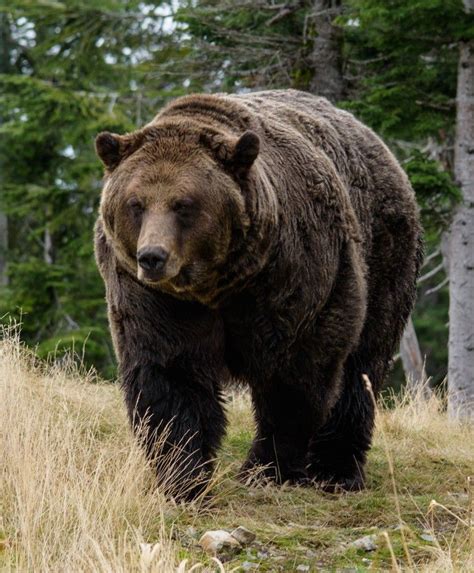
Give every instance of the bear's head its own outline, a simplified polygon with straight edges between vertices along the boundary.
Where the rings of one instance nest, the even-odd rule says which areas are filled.
[[[96,150],[106,169],[106,173],[100,209],[105,230],[119,263],[146,285],[186,298],[207,298],[219,279],[220,269],[228,257],[235,237],[244,235],[249,224],[245,194],[246,180],[259,151],[259,140],[257,135],[249,131],[234,137],[216,132],[199,133],[151,125],[132,134],[120,135],[104,132],[96,137]]]

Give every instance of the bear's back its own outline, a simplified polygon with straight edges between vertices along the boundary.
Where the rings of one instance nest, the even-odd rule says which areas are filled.
[[[314,149],[315,157],[321,152],[330,159],[338,175],[347,191],[366,240],[370,242],[373,225],[387,219],[405,217],[415,222],[417,218],[417,210],[415,197],[407,176],[392,153],[384,143],[373,131],[358,120],[350,113],[334,106],[326,99],[308,93],[290,89],[286,90],[265,91],[246,94],[223,96],[244,106],[264,125],[270,141],[273,133],[286,134],[289,140],[296,135],[303,138]],[[289,150],[288,161],[297,164],[298,170],[307,168],[311,158],[306,151],[303,162],[300,155]]]
[[[292,132],[297,133],[311,142],[317,150],[322,150],[332,161],[339,175],[348,187],[374,187],[380,191],[386,184],[380,176],[404,180],[402,185],[406,185],[407,180],[397,161],[381,139],[369,128],[356,119],[351,113],[336,107],[325,98],[296,90],[285,90],[263,91],[240,95],[223,95],[224,98],[236,102],[249,110],[266,127],[267,133],[287,131],[290,138]]]

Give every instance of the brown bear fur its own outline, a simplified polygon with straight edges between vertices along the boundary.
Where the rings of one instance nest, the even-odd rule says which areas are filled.
[[[180,446],[176,461],[173,493],[179,493],[178,482],[188,483],[190,498],[200,490],[193,478],[207,474],[226,426],[221,387],[231,377],[249,385],[258,429],[243,470],[264,464],[266,476],[277,481],[314,482],[350,489],[363,487],[365,457],[370,445],[374,417],[372,400],[361,378],[366,372],[376,392],[383,382],[414,301],[416,280],[422,256],[420,224],[414,194],[402,169],[380,139],[348,113],[334,108],[327,100],[293,90],[234,95],[192,95],[175,100],[142,129],[123,137],[105,132],[97,137],[96,148],[107,169],[96,235],[96,258],[106,285],[110,324],[130,417],[135,426],[147,417],[146,447],[150,455],[166,425],[168,434],[160,446],[161,454]]]

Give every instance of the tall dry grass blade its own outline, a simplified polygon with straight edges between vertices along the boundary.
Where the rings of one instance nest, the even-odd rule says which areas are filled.
[[[389,468],[389,473],[393,491],[396,510],[399,523],[400,533],[405,554],[411,570],[414,570],[414,564],[409,549],[405,533],[405,529],[406,525],[402,517],[401,509],[395,477],[393,460],[384,426],[383,419],[380,415],[377,402],[375,397],[369,377],[365,374],[362,375],[366,389],[370,396],[377,416],[380,421],[379,428],[382,438],[386,457]]]
[[[393,571],[397,573],[401,573],[401,569],[396,558],[390,538],[387,531],[384,531],[382,534],[387,544],[391,558]]]

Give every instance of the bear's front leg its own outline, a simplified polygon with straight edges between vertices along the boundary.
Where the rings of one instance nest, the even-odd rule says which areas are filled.
[[[145,447],[148,456],[156,466],[158,482],[166,493],[182,499],[193,499],[205,488],[212,469],[212,461],[224,433],[226,421],[221,399],[220,386],[227,376],[223,355],[223,336],[221,320],[216,313],[197,303],[181,301],[157,290],[148,289],[119,268],[103,236],[98,235],[96,249],[106,285],[110,326],[114,345],[119,364],[119,373],[132,426]]]
[[[192,367],[186,368],[184,364],[170,366],[165,368],[156,363],[144,363],[125,368],[122,374],[122,382],[129,416],[135,432],[145,448],[148,457],[155,464],[159,484],[167,494],[179,499],[192,500],[205,489],[212,470],[212,463],[225,429],[226,420],[221,401],[221,397],[217,377],[212,377],[212,368],[205,369],[201,372],[193,371]]]

